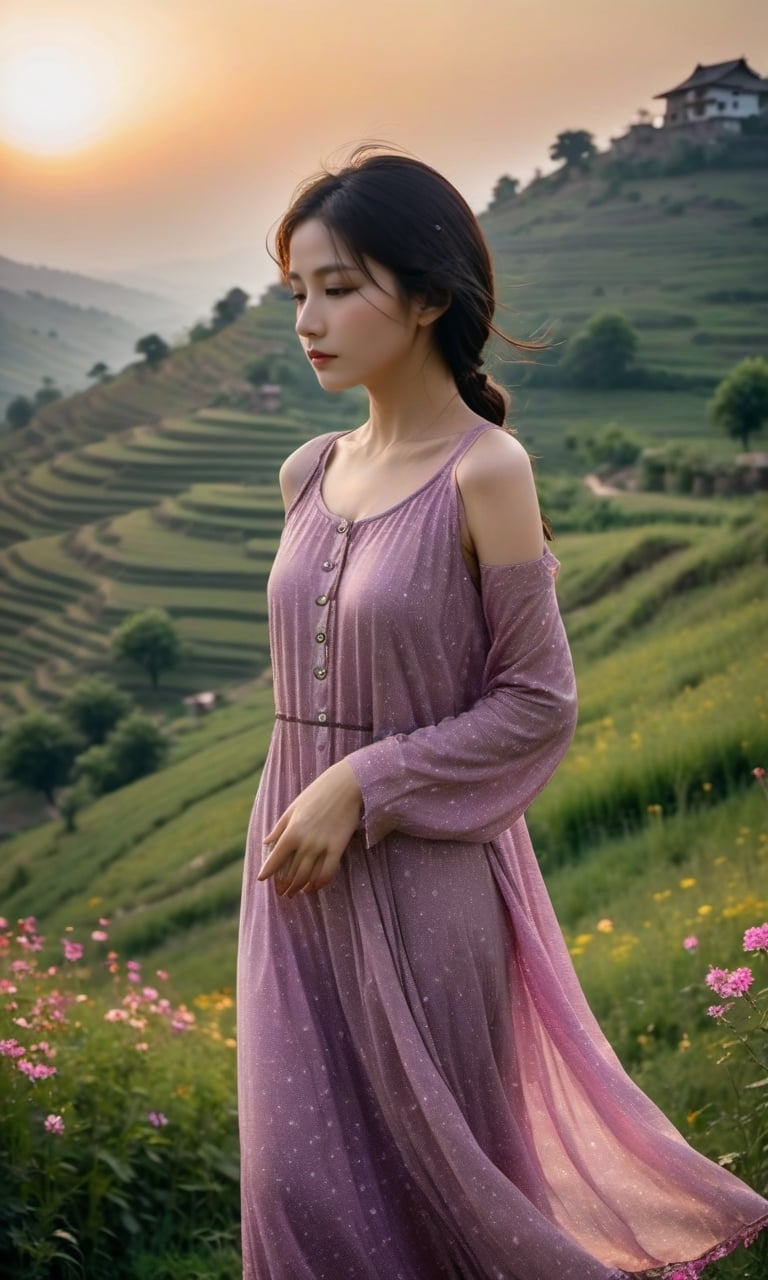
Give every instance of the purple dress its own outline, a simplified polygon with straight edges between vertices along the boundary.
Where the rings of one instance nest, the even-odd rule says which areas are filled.
[[[327,510],[320,494],[325,461],[338,434],[318,439],[315,466],[290,508],[268,587],[277,722],[248,827],[238,966],[238,1034],[244,1272],[245,1280],[607,1280],[627,1273],[673,1275],[671,1264],[721,1254],[757,1233],[768,1204],[733,1175],[696,1153],[621,1068],[585,1001],[532,851],[523,814],[568,748],[577,716],[573,669],[555,595],[558,562],[549,550],[526,564],[481,567],[480,591],[473,585],[461,554],[455,464],[489,423],[467,432],[446,464],[413,494],[380,514],[350,522]],[[287,900],[258,878],[264,835],[301,789],[342,756],[348,758],[362,789],[365,814],[330,887]],[[698,1266],[676,1271],[681,1278],[700,1274]]]

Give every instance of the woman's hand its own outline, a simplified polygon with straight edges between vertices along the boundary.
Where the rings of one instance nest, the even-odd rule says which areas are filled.
[[[277,892],[290,898],[301,891],[321,889],[330,883],[338,868],[342,856],[358,824],[362,808],[362,796],[352,768],[342,759],[329,768],[302,791],[283,813],[265,839],[264,844],[272,847],[258,875],[260,881],[275,875]]]

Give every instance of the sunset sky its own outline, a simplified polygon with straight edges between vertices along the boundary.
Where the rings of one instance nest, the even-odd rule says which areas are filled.
[[[768,76],[768,5],[759,0],[437,0],[0,0],[0,155],[2,202],[0,253],[21,261],[102,273],[186,258],[222,259],[236,252],[251,264],[251,288],[273,277],[262,243],[298,180],[363,138],[395,142],[445,171],[479,211],[487,204],[495,180],[505,171],[527,182],[536,166],[552,168],[547,151],[559,130],[586,127],[602,146],[642,109],[663,110],[652,96],[683,81],[696,64],[745,56],[755,71]]]

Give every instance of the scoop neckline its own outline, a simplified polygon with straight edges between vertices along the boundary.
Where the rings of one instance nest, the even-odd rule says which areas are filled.
[[[317,506],[328,518],[338,523],[344,522],[347,528],[376,521],[388,516],[413,500],[434,483],[453,462],[456,455],[467,437],[482,430],[495,428],[496,424],[483,422],[463,433],[455,448],[441,467],[417,488],[396,503],[380,512],[354,519],[331,511],[326,504],[322,494],[322,486],[328,460],[337,440],[352,433],[353,429],[335,434],[321,458],[318,478],[315,485],[315,496]]]

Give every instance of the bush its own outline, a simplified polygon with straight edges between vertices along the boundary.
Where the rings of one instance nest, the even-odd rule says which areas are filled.
[[[6,1003],[0,1011],[0,1099],[3,1117],[4,1157],[0,1166],[0,1270],[5,1280],[62,1280],[71,1276],[97,1280],[227,1275],[227,1271],[194,1271],[186,1260],[228,1257],[233,1276],[239,1231],[238,1159],[234,1087],[233,1040],[220,1023],[233,1004],[226,992],[200,999],[206,1015],[201,1023],[186,1006],[174,1004],[168,993],[168,975],[160,969],[145,979],[140,963],[106,950],[109,920],[100,920],[87,947],[66,932],[57,954],[39,934],[33,916],[12,927],[0,919],[0,980]],[[106,991],[99,971],[110,979]]]

